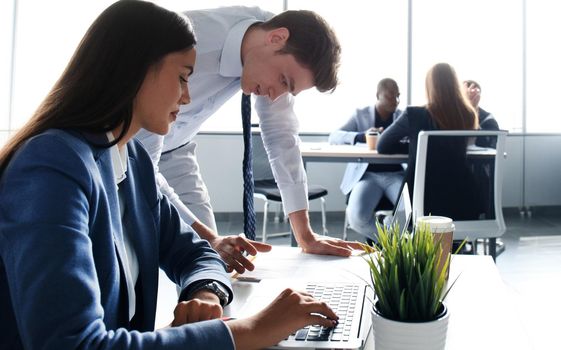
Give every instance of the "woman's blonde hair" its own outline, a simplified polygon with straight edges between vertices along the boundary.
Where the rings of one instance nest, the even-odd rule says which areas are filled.
[[[446,130],[469,130],[478,128],[478,120],[476,112],[462,92],[456,73],[452,66],[446,63],[438,63],[429,70],[426,76],[426,85],[427,103],[426,107],[439,129]]]

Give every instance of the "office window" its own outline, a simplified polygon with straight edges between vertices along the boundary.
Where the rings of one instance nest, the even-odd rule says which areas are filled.
[[[13,22],[14,0],[5,0],[0,2],[0,86],[0,132],[4,131],[5,133],[9,126],[10,122],[9,117],[9,100],[11,80],[11,58],[12,46]],[[0,145],[3,143],[0,137]]]
[[[561,49],[557,43],[556,34],[561,31],[561,24],[559,20],[561,5],[558,1],[542,0],[526,1],[527,27],[527,105],[526,114],[527,132],[561,132],[561,118],[555,108],[551,107],[559,97],[561,74]]]
[[[12,128],[19,128],[27,121],[50,90],[64,69],[80,40],[93,20],[113,1],[108,0],[90,1],[57,0],[46,1],[19,0],[16,35],[16,42],[13,101],[12,118]]]
[[[522,130],[523,84],[522,19],[527,18],[526,120],[527,132],[561,132],[561,119],[550,115],[550,106],[557,96],[557,82],[561,77],[561,52],[549,38],[561,28],[556,17],[561,7],[557,2],[549,0],[498,0],[494,1],[476,0],[464,1],[427,0],[413,2],[411,102],[416,105],[425,104],[424,80],[426,72],[433,63],[447,61],[455,67],[461,79],[474,79],[482,84],[481,106],[494,114],[502,128],[515,132]],[[335,29],[343,49],[339,86],[333,94],[322,94],[313,89],[303,92],[295,101],[302,131],[328,132],[341,125],[355,109],[375,103],[375,85],[380,78],[393,77],[398,83],[402,92],[400,108],[405,108],[407,100],[407,0],[369,3],[357,0],[331,3],[308,0],[248,0],[243,5],[261,7],[275,13],[282,11],[284,4],[290,9],[309,9],[319,12]],[[80,39],[96,16],[115,0],[55,0],[46,2],[27,0],[17,0],[13,92],[10,88],[13,15],[15,0],[0,1],[0,132],[21,127],[28,119],[62,72]],[[242,128],[239,116],[239,97],[234,97],[203,125],[204,131],[238,131]],[[187,3],[182,0],[154,0],[160,5],[178,11],[241,4],[233,0],[198,0]],[[527,13],[521,13],[525,2]]]
[[[368,2],[356,0],[350,0],[343,2],[319,2],[311,0],[292,0],[288,2],[289,9],[305,9],[317,11],[334,28],[342,47],[342,57],[339,77],[340,84],[333,94],[322,94],[314,89],[301,93],[297,98],[295,107],[302,131],[320,131],[329,132],[339,127],[347,121],[356,108],[372,105],[376,102],[376,85],[380,79],[390,77],[396,80],[401,89],[401,99],[400,108],[405,108],[407,87],[407,0],[402,0],[379,2]]]
[[[186,10],[191,10],[213,8],[224,6],[257,6],[273,13],[279,13],[283,11],[283,0],[247,0],[242,2],[234,0],[202,0],[189,2],[187,3],[183,0],[157,0],[156,3],[171,10],[182,12]],[[241,131],[242,129],[240,110],[241,106],[241,91],[229,100],[220,108],[216,112],[213,116],[205,121],[201,128],[202,131],[219,131]],[[251,121],[257,123],[258,119],[257,115],[253,112]]]
[[[15,80],[13,100],[12,128],[19,128],[28,120],[62,72],[80,40],[95,18],[115,0],[89,1],[58,0],[42,2],[27,0],[20,0],[18,4],[17,33],[16,37],[17,45],[15,56]],[[241,123],[238,118],[231,118],[232,112],[239,116],[239,98],[225,106],[205,126],[207,130],[241,130]],[[235,5],[239,5],[239,1],[211,0],[202,0],[189,2],[174,0],[161,0],[154,3],[176,11]],[[282,12],[283,1],[250,0],[244,2],[244,6],[259,6],[273,12]],[[11,20],[11,11],[6,9],[11,3],[1,2],[0,8],[2,19],[6,16]],[[7,128],[7,117],[0,119],[0,128]],[[2,30],[0,41],[9,32]],[[3,90],[0,90],[0,99],[4,98]],[[2,29],[8,21],[2,21]],[[10,67],[2,61],[2,67]],[[2,84],[9,79],[2,79]],[[1,103],[2,107],[9,103]]]
[[[241,2],[238,0],[200,0],[187,2],[184,0],[151,0],[155,3],[161,6],[174,11],[183,12],[189,10],[206,9],[227,6],[257,6],[262,9],[276,13],[281,12],[283,8],[283,0],[245,0]]]
[[[480,0],[458,1],[436,0],[413,1],[412,93],[412,104],[417,105],[426,104],[425,89],[425,74],[431,66],[439,62],[448,62],[455,68],[460,80],[471,79],[478,81],[482,88],[481,107],[494,114],[501,128],[521,132],[522,122],[522,1],[498,0],[494,1]]]

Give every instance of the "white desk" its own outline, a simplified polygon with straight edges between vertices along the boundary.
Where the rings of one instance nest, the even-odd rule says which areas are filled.
[[[450,274],[451,282],[461,273],[459,279],[447,298],[446,302],[451,313],[449,323],[447,342],[447,349],[532,349],[528,335],[520,320],[519,308],[532,305],[516,305],[507,291],[491,258],[487,256],[472,256],[461,255],[453,257]],[[254,272],[244,274],[244,276],[262,279],[271,278],[286,279],[288,288],[291,280],[299,276],[315,281],[352,281],[362,278],[369,279],[368,267],[361,257],[343,258],[303,254],[299,248],[280,246],[274,246],[270,253],[258,255],[254,262],[257,267]],[[233,281],[235,296],[233,303],[226,308],[225,312],[233,315],[243,306],[255,283]],[[158,317],[160,326],[170,322],[177,295],[173,285],[161,286],[161,289],[168,289],[167,296],[170,287],[173,297],[158,299],[158,315],[165,314],[167,318]],[[371,332],[365,349],[374,349],[373,337]],[[277,295],[270,295],[272,300]]]
[[[397,164],[406,163],[408,158],[408,154],[380,154],[375,150],[369,150],[365,144],[349,145],[334,145],[324,142],[303,142],[299,145],[302,156],[304,162],[363,162],[385,164]]]
[[[375,150],[369,150],[365,144],[347,145],[333,145],[326,142],[301,142],[300,149],[304,163],[311,162],[363,162],[381,164],[396,164],[407,163],[408,159],[408,154],[380,154]],[[483,148],[475,146],[468,146],[468,156],[472,159],[495,159],[496,151],[490,148]]]

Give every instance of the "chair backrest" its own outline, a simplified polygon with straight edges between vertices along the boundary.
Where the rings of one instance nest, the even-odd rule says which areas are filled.
[[[252,141],[253,163],[253,171],[254,181],[270,180],[274,180],[274,177],[266,151],[263,142],[260,131],[254,128],[252,131]]]
[[[419,133],[415,166],[413,200],[413,217],[415,222],[417,217],[428,215],[439,215],[451,217],[455,221],[456,230],[453,238],[462,239],[467,237],[471,239],[497,237],[502,235],[506,229],[502,212],[502,184],[505,153],[504,153],[507,131],[423,131]],[[496,139],[496,149],[478,147],[473,145],[477,137]]]

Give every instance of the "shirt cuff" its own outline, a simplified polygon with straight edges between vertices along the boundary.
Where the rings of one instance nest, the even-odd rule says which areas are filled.
[[[357,132],[347,132],[344,137],[344,144],[348,144],[353,145],[357,142],[357,136],[361,133]]]
[[[359,132],[361,133],[357,133],[354,139],[353,145],[354,144],[361,142],[359,143],[366,143],[365,133],[363,132]]]
[[[236,347],[232,331],[231,330],[226,324],[224,321],[222,321],[227,329],[231,339],[233,345],[233,349],[236,350]]]
[[[179,197],[176,198],[178,199],[172,202],[173,204],[176,208],[179,213],[180,217],[182,218],[184,222],[190,226],[194,225],[193,224],[196,220],[196,218],[192,212],[180,201]]]
[[[293,212],[304,210],[308,209],[307,183],[297,183],[295,184],[279,184],[278,186],[281,193],[282,201],[285,214],[287,215]]]

